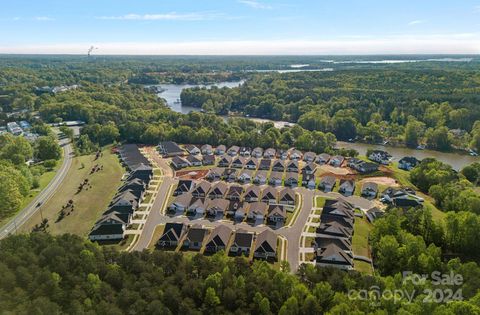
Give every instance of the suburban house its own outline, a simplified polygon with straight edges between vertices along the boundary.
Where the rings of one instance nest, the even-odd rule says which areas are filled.
[[[372,182],[364,182],[361,188],[361,196],[367,198],[375,198],[378,192],[378,186],[376,183]]]
[[[375,163],[368,162],[355,158],[350,158],[348,161],[347,166],[357,171],[362,174],[366,174],[371,173],[378,171],[379,164]]]
[[[247,147],[241,147],[239,151],[239,155],[241,156],[248,157],[251,155],[251,149]]]
[[[183,242],[182,247],[187,248],[191,250],[200,250],[203,244],[204,239],[208,232],[208,230],[200,226],[194,226],[189,229]]]
[[[392,157],[388,152],[380,150],[374,150],[369,153],[368,158],[369,159],[372,161],[382,164],[387,165],[391,162]]]
[[[335,200],[326,199],[322,212],[322,216],[325,215],[331,215],[343,217],[351,219],[354,219],[354,206],[343,198],[339,198]]]
[[[214,165],[215,163],[215,156],[213,155],[203,155],[202,158],[202,164],[205,165]]]
[[[309,161],[302,169],[302,173],[308,174],[310,175],[314,174],[316,170],[316,165],[310,162]]]
[[[284,172],[285,168],[285,162],[281,160],[275,160],[272,167],[272,171],[279,172]]]
[[[115,224],[95,224],[88,237],[92,241],[115,240],[119,240],[123,239],[126,228],[126,224],[122,223]]]
[[[290,152],[289,156],[291,160],[295,160],[299,161],[298,160],[302,159],[302,152],[296,149],[291,149]]]
[[[258,234],[256,240],[255,247],[253,257],[261,259],[275,259],[276,257],[277,239],[277,235],[269,229],[267,229]]]
[[[288,151],[284,150],[278,150],[276,154],[277,158],[281,160],[286,160],[288,157]]]
[[[179,156],[184,155],[184,151],[177,143],[170,141],[166,141],[164,142],[160,142],[158,149],[159,153],[164,157],[168,157]]]
[[[220,180],[224,171],[224,169],[220,168],[213,168],[209,170],[205,178],[210,181],[216,181]]]
[[[194,155],[188,155],[186,158],[186,159],[189,164],[189,166],[201,166],[202,164],[202,160]]]
[[[259,163],[257,158],[254,157],[250,157],[245,163],[245,168],[253,170],[256,170],[258,166]]]
[[[239,147],[234,145],[235,146],[231,146],[227,151],[227,154],[232,157],[238,155],[240,149]]]
[[[251,155],[256,158],[261,158],[263,155],[263,149],[261,147],[258,147],[254,148]]]
[[[287,213],[285,208],[283,206],[279,205],[270,205],[268,209],[268,213],[267,218],[268,221],[274,223],[285,223],[287,217]]]
[[[316,154],[313,152],[309,151],[309,152],[304,153],[303,158],[304,161],[308,163],[310,163],[314,162],[316,158]]]
[[[268,206],[266,203],[262,202],[254,202],[250,204],[250,208],[247,215],[247,219],[253,221],[263,221],[265,218],[267,214]]]
[[[239,210],[243,210],[244,204],[244,202],[239,200],[230,200],[229,203],[229,205],[226,212],[227,216],[235,216],[235,215]],[[243,220],[244,215],[243,213],[242,218]]]
[[[336,184],[336,178],[333,176],[324,176],[320,179],[319,188],[319,189],[325,192],[332,192]]]
[[[224,145],[220,145],[216,147],[214,153],[216,155],[224,155],[226,152],[226,146]]]
[[[253,183],[259,185],[263,185],[267,183],[267,171],[258,171],[253,179]]]
[[[191,180],[180,180],[178,183],[177,188],[174,190],[173,195],[174,196],[180,195],[190,191],[191,190],[195,187],[195,183]]]
[[[135,178],[125,182],[118,190],[118,192],[131,191],[139,191],[143,192],[147,189],[147,185],[143,180],[136,178]]]
[[[345,159],[344,157],[339,155],[334,155],[336,156],[331,157],[329,161],[329,164],[332,166],[336,167],[340,167],[343,163]]]
[[[253,234],[246,231],[242,229],[238,229],[235,234],[233,242],[230,248],[229,252],[234,255],[242,255],[249,256],[253,240]]]
[[[271,161],[273,160],[266,158],[262,158],[264,159],[261,159],[258,169],[261,170],[269,170],[271,166]]]
[[[287,172],[285,178],[285,186],[293,187],[297,187],[298,186],[299,174],[296,172]]]
[[[232,157],[231,157],[227,155],[223,155],[220,159],[218,163],[218,166],[221,167],[229,167],[232,161]]]
[[[369,209],[365,212],[365,213],[368,220],[371,223],[378,218],[382,217],[385,213],[385,211],[378,209],[380,208],[374,207]]]
[[[209,201],[206,208],[206,215],[210,217],[219,217],[220,215],[222,218],[225,214],[227,210],[229,205],[229,201],[224,199],[215,199],[210,201]]]
[[[353,229],[346,227],[335,219],[336,218],[329,218],[330,220],[324,222],[322,221],[316,231],[319,235],[323,236],[332,237],[347,238],[345,239],[351,240],[351,238],[353,234]]]
[[[291,205],[291,206],[295,205],[295,193],[292,188],[285,187],[280,191],[279,198],[279,204],[284,205]]]
[[[318,248],[316,252],[316,265],[323,267],[334,267],[345,270],[354,270],[353,256],[352,254],[342,250],[336,245],[333,243],[331,243],[326,246]]]
[[[202,155],[211,155],[213,154],[213,150],[212,146],[208,144],[205,144],[201,146],[201,151]]]
[[[206,208],[206,204],[205,199],[201,198],[193,198],[191,203],[188,207],[186,211],[186,214],[190,216],[203,215],[205,212]]]
[[[267,186],[262,192],[262,194],[261,201],[270,204],[276,204],[277,202],[277,197],[278,193],[277,189],[274,188],[270,186]]]
[[[244,196],[244,200],[247,202],[255,202],[259,201],[261,191],[259,186],[251,185],[246,189]]]
[[[120,194],[116,195],[113,199],[110,204],[110,209],[115,208],[128,207],[134,210],[138,209],[139,203],[139,202],[138,198],[129,191],[127,191]]]
[[[308,174],[302,171],[302,185],[303,187],[307,187],[309,189],[315,189],[316,187],[316,179],[314,174]]]
[[[211,199],[219,199],[224,197],[228,189],[228,185],[224,182],[218,182],[212,186],[208,194],[208,197]]]
[[[340,180],[339,193],[340,193],[345,196],[349,196],[353,195],[355,188],[355,182],[352,180],[348,180],[342,179]]]
[[[298,174],[299,168],[298,161],[294,160],[292,160],[287,163],[286,170],[288,172],[297,172]]]
[[[161,248],[176,247],[179,243],[180,240],[184,235],[186,231],[187,227],[182,223],[167,223],[165,226],[164,231],[162,235],[156,245],[156,246]]]
[[[189,166],[189,162],[185,159],[179,156],[174,156],[171,161],[171,163],[174,168],[174,169],[178,170]]]
[[[230,228],[224,225],[217,225],[213,230],[208,238],[206,242],[205,249],[205,253],[215,253],[222,250],[226,250],[232,231]]]
[[[238,221],[242,221],[246,218],[246,214],[247,210],[246,208],[248,205],[248,204],[241,202],[234,202],[236,203],[231,203],[228,211],[231,216],[233,214],[235,220]]]
[[[244,165],[246,160],[245,159],[244,157],[240,156],[234,158],[231,164],[231,167],[238,168],[243,168]]]
[[[207,195],[211,187],[211,183],[210,183],[206,181],[200,181],[202,182],[198,183],[192,191],[192,196],[196,198],[205,198]]]
[[[314,249],[316,250],[319,248],[323,248],[328,246],[332,243],[339,247],[342,251],[351,252],[352,252],[352,246],[351,242],[347,239],[343,238],[327,237],[316,237],[314,243]]]
[[[384,203],[393,205],[393,206],[405,208],[412,207],[418,207],[423,205],[424,199],[415,195],[414,192],[407,191],[407,189],[395,188],[390,187],[385,190],[382,194],[380,201]]]
[[[420,160],[414,157],[408,156],[406,157],[401,158],[398,163],[398,168],[401,169],[409,171],[415,167],[419,164],[420,164]]]
[[[185,145],[184,147],[187,152],[191,155],[197,155],[201,153],[200,149],[197,146],[189,144],[190,145]]]
[[[193,197],[191,193],[187,193],[179,195],[178,195],[170,205],[169,204],[168,210],[173,213],[184,212],[191,203]]]
[[[223,180],[227,181],[228,182],[232,182],[236,180],[238,176],[239,171],[238,169],[230,168],[226,168],[223,173],[222,176]]]
[[[323,154],[319,154],[316,159],[316,163],[320,165],[323,165],[328,163],[331,157],[330,155],[326,153],[321,153]]]
[[[283,172],[272,171],[270,174],[269,180],[269,184],[273,186],[278,186],[282,185],[283,176]]]
[[[243,184],[251,183],[253,174],[254,171],[252,170],[244,169],[239,172],[239,174],[236,179],[239,182]]]
[[[265,150],[263,156],[264,158],[271,159],[275,158],[276,154],[276,150],[272,148],[269,148]]]
[[[238,185],[231,185],[228,190],[227,194],[226,195],[226,199],[233,201],[240,201],[243,193],[244,192],[244,188],[242,186]]]

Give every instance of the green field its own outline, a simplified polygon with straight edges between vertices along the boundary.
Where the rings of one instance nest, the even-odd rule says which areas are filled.
[[[355,255],[357,255],[369,257],[368,242],[368,236],[373,226],[364,218],[360,218],[356,217],[354,225],[354,233],[352,241],[352,249]]]
[[[370,264],[366,262],[357,260],[354,261],[354,266],[355,270],[360,271],[358,272],[366,273],[371,275],[372,273],[372,268]]]
[[[110,152],[110,148],[103,150],[103,155],[96,162],[93,155],[75,157],[63,183],[51,198],[41,208],[41,212],[39,211],[22,226],[21,231],[28,232],[37,224],[41,221],[41,215],[48,220],[49,226],[48,231],[53,234],[71,233],[84,236],[90,231],[93,225],[100,217],[105,210],[121,183],[120,180],[125,171],[121,166],[116,156]],[[60,221],[56,222],[63,205],[67,204],[69,200],[73,200],[75,209],[67,215]],[[86,188],[77,195],[77,187],[87,178],[91,184],[91,188]],[[96,164],[103,165],[103,170],[90,175],[90,170]]]

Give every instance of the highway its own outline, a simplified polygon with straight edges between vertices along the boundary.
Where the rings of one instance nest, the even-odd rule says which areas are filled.
[[[60,140],[60,144],[63,148],[64,157],[63,162],[54,177],[46,187],[33,199],[31,203],[18,213],[6,224],[2,227],[0,227],[0,239],[6,238],[9,234],[13,234],[30,218],[38,211],[40,210],[43,204],[50,199],[60,185],[61,185],[65,178],[72,163],[72,148],[68,139]],[[40,202],[41,206],[37,207]]]

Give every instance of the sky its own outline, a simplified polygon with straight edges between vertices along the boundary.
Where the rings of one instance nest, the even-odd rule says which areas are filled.
[[[90,46],[95,46],[94,54],[121,54],[186,55],[205,54],[209,55],[248,54],[300,54],[304,55],[331,54],[480,54],[480,0],[321,0],[85,0],[0,0],[0,53],[28,53],[85,54]]]

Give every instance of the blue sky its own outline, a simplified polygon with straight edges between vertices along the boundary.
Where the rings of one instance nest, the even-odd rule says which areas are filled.
[[[405,53],[480,53],[480,0],[449,1],[445,0],[382,0],[346,0],[342,1],[284,0],[277,1],[265,0],[84,0],[61,1],[57,0],[18,0],[12,1],[2,0],[0,14],[0,53],[83,53],[91,44],[99,48],[94,53],[103,54],[328,54]]]

